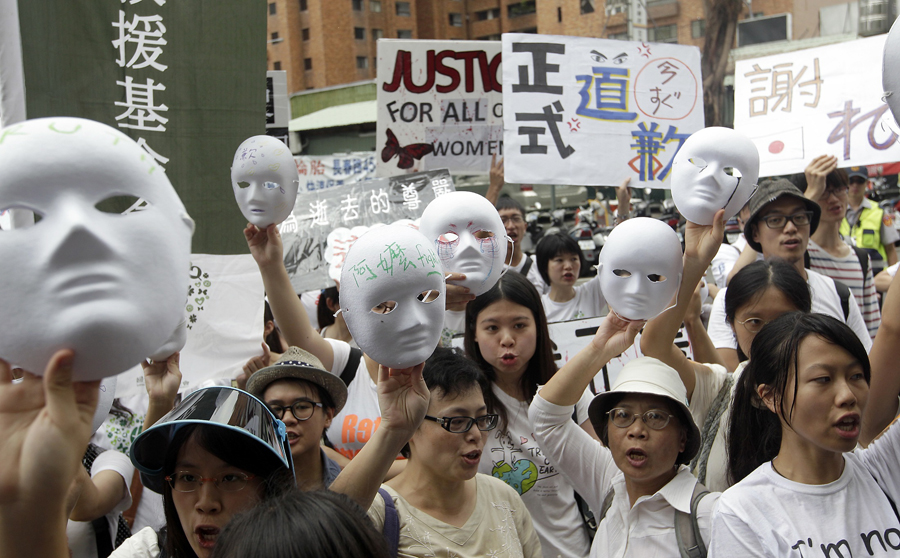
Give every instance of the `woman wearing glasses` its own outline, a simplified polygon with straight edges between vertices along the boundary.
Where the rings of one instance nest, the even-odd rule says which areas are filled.
[[[298,487],[302,490],[311,490],[327,488],[340,472],[340,466],[326,456],[320,445],[325,431],[331,424],[334,416],[343,408],[347,398],[347,389],[341,379],[327,372],[316,356],[296,347],[290,347],[273,365],[262,369],[253,374],[247,382],[247,391],[266,403],[273,414],[285,424],[287,438],[290,448]]]
[[[497,414],[488,414],[482,393],[483,376],[476,365],[453,350],[438,348],[424,366],[401,371],[380,369],[378,387],[382,413],[382,424],[362,450],[345,468],[331,488],[352,497],[366,509],[379,530],[383,530],[389,545],[394,544],[400,557],[453,556],[468,558],[491,556],[537,558],[541,556],[540,543],[527,510],[516,492],[500,480],[477,473],[488,431],[497,427]],[[380,480],[399,450],[409,458],[405,470],[378,489]]]

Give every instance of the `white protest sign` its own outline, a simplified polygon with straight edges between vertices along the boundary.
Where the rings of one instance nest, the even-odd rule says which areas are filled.
[[[446,168],[455,173],[488,174],[492,155],[502,156],[502,122],[503,108],[500,81],[500,44],[496,41],[383,40],[377,42],[378,54],[377,100],[378,107],[376,144],[382,152],[377,165],[379,176],[391,176],[413,171]]]
[[[573,37],[526,34],[504,34],[502,39],[503,55],[504,148],[506,155],[504,166],[506,181],[517,183],[596,185],[615,185],[630,176],[632,187],[667,188],[673,156],[690,134],[704,127],[703,98],[699,49],[691,46]]]
[[[376,174],[375,152],[352,152],[345,154],[294,156],[300,178],[299,192],[313,192],[347,184],[352,184],[365,180],[375,178]]]
[[[897,137],[881,120],[886,115],[890,117],[887,105],[882,100],[882,54],[886,34],[869,38],[759,58],[737,61],[735,71],[735,129],[746,135],[756,144],[760,154],[760,177],[802,172],[812,158],[824,154],[837,156],[839,167],[873,164],[900,160],[900,148],[897,144]]]
[[[11,230],[11,216],[9,210],[0,211],[0,230]]]

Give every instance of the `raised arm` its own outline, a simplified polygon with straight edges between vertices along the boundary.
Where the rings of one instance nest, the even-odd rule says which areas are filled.
[[[328,371],[332,368],[334,361],[334,352],[329,342],[323,339],[311,324],[305,308],[295,292],[283,262],[283,246],[281,237],[276,225],[271,225],[265,229],[260,229],[249,223],[243,231],[251,253],[259,268],[268,300],[277,324],[289,345],[304,349],[318,358]]]
[[[180,370],[180,353],[176,352],[164,361],[157,361],[150,363],[141,361],[145,382],[145,386],[149,396],[149,403],[148,410],[143,423],[142,431],[147,430],[163,416],[174,408],[175,401],[182,379],[182,374]]]
[[[871,379],[867,406],[865,410],[860,442],[865,447],[898,415],[898,395],[900,395],[900,367],[897,360],[897,348],[900,344],[900,285],[895,277],[886,295],[882,312],[882,321],[869,354],[871,369]]]
[[[489,176],[489,187],[484,197],[493,205],[496,205],[502,189],[504,185],[504,164],[502,156],[498,161],[496,152],[492,157],[491,166]]]
[[[654,357],[674,368],[679,374],[687,390],[688,398],[692,395],[695,384],[695,367],[700,365],[687,359],[680,349],[674,345],[674,340],[688,312],[695,290],[721,244],[724,233],[724,210],[719,210],[715,215],[712,225],[701,226],[688,221],[685,230],[685,248],[682,280],[676,298],[676,305],[648,322],[641,337],[641,350],[644,355]]]

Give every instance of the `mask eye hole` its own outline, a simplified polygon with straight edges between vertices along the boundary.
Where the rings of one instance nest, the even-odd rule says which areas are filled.
[[[270,190],[280,188],[279,184],[275,182],[271,182],[268,181],[264,182],[264,188]]]
[[[494,237],[494,233],[490,231],[485,230],[481,230],[473,234],[475,237],[482,240],[492,238]]]
[[[439,242],[447,244],[457,242],[460,236],[456,233],[451,231],[444,232],[439,238]]]
[[[726,175],[735,177],[736,178],[741,178],[742,175],[738,169],[734,167],[725,167],[724,166],[723,171]]]
[[[697,167],[701,169],[702,169],[706,168],[707,164],[707,162],[701,158],[697,157],[692,157],[688,159],[688,161]]]
[[[666,281],[666,277],[658,274],[650,274],[646,277],[652,282],[657,283]]]
[[[139,198],[131,195],[115,195],[107,198],[99,202],[95,205],[96,209],[104,213],[113,214],[122,214],[127,212],[143,201]]]
[[[624,269],[614,269],[613,272],[614,275],[625,278],[631,277],[632,273]]]
[[[237,184],[239,188],[244,189],[248,188],[250,185],[250,183],[246,181],[238,181]]]
[[[13,207],[6,208],[0,209],[0,216],[5,215],[9,211],[16,209],[31,211],[33,213],[34,221],[35,225],[40,222],[43,218],[42,214],[29,208]],[[29,224],[21,225],[17,223],[17,229],[24,229],[30,227],[34,225]],[[7,232],[1,226],[0,228],[0,233]]]
[[[440,297],[440,292],[437,290],[428,290],[424,291],[417,296],[417,298],[420,302],[427,303],[432,303]]]
[[[372,308],[371,312],[378,314],[388,314],[395,310],[397,306],[397,302],[393,301],[385,301]]]

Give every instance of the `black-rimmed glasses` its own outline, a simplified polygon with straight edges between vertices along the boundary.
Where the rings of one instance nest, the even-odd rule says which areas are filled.
[[[423,418],[436,422],[443,428],[449,432],[454,433],[464,433],[469,431],[474,423],[480,431],[489,431],[495,429],[498,423],[499,415],[495,414],[487,414],[476,418],[464,416],[446,417],[439,418],[427,415]]]
[[[174,491],[185,493],[193,492],[199,489],[204,482],[212,482],[219,490],[227,492],[236,492],[245,488],[249,480],[255,478],[255,475],[249,475],[241,472],[235,473],[230,473],[223,475],[219,478],[212,477],[206,478],[188,471],[179,471],[171,475],[164,477]]]
[[[274,416],[282,421],[286,410],[290,409],[294,417],[299,421],[304,421],[310,419],[316,408],[323,408],[323,403],[315,402],[305,399],[299,399],[289,406],[268,405]]]
[[[805,211],[789,215],[771,215],[761,218],[768,228],[773,229],[781,229],[785,227],[788,221],[792,222],[797,227],[801,227],[810,225],[813,212],[811,211]]]
[[[632,425],[639,416],[646,426],[654,430],[661,430],[666,427],[673,415],[657,409],[652,409],[642,413],[633,413],[623,408],[613,408],[607,414],[614,425],[619,428],[626,428]]]

